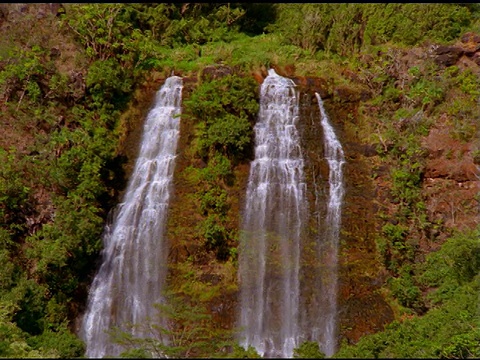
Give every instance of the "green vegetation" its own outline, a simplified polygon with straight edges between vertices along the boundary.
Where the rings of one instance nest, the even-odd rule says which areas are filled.
[[[429,254],[425,262],[416,265],[417,273],[413,279],[424,289],[435,289],[424,297],[430,310],[421,317],[412,317],[403,321],[394,321],[382,332],[364,337],[354,346],[344,345],[334,357],[343,358],[477,358],[480,354],[480,334],[478,325],[480,320],[480,314],[478,310],[479,302],[478,298],[480,289],[480,228],[463,234],[459,233],[449,239],[439,251]],[[415,286],[415,293],[401,292],[408,298],[414,299],[420,297],[419,290]],[[402,284],[404,288],[414,289],[410,284]]]
[[[319,346],[316,342],[312,341],[307,341],[303,343],[298,347],[299,348],[294,349],[294,353],[293,357],[296,358],[319,359],[322,359],[326,356],[319,350]]]
[[[126,349],[120,357],[161,358],[185,358],[192,357],[196,358],[211,357],[216,357],[225,352],[225,347],[233,345],[230,332],[223,329],[213,329],[212,324],[212,317],[203,305],[174,294],[166,295],[166,304],[156,304],[159,316],[157,320],[153,319],[150,324],[140,324],[131,326],[144,326],[155,337],[147,338],[135,338],[128,333],[116,330],[113,334],[115,341]],[[169,338],[169,345],[164,345],[164,338]],[[166,319],[165,322],[159,319]]]
[[[172,227],[185,248],[172,268],[173,290],[171,303],[158,309],[170,319],[169,327],[154,323],[157,339],[133,339],[123,334],[117,335],[126,348],[125,357],[145,357],[155,350],[170,356],[259,357],[253,349],[244,350],[233,343],[229,330],[221,327],[211,315],[209,304],[237,291],[235,272],[241,167],[253,157],[253,126],[258,108],[258,85],[252,78],[272,66],[294,68],[296,75],[322,76],[329,96],[339,84],[354,92],[364,91],[369,95],[358,102],[357,124],[349,123],[365,142],[378,144],[378,164],[388,167],[389,207],[380,205],[376,238],[379,261],[389,273],[385,288],[409,319],[395,321],[383,332],[362,338],[356,346],[342,345],[337,357],[428,357],[461,358],[480,356],[478,324],[479,260],[479,229],[453,235],[441,247],[433,233],[449,234],[442,221],[429,216],[422,187],[427,156],[420,141],[442,115],[456,140],[473,143],[479,134],[479,76],[471,68],[455,65],[442,68],[429,57],[414,63],[404,59],[407,50],[421,45],[424,52],[430,44],[451,44],[467,31],[480,31],[479,4],[292,4],[202,3],[67,4],[58,14],[39,14],[10,3],[1,5],[0,70],[0,112],[3,136],[0,151],[0,290],[0,357],[82,357],[85,345],[74,335],[74,321],[82,311],[102,245],[101,236],[106,218],[126,183],[124,136],[132,130],[121,116],[138,102],[135,93],[144,89],[145,84],[173,73],[198,80],[185,100],[182,121],[191,127],[185,168],[175,176],[189,186],[182,209],[192,216],[187,225],[174,215]],[[323,358],[316,344],[307,342],[295,350],[295,357]],[[223,274],[220,283],[205,278],[200,268],[211,266]],[[441,249],[428,255],[419,246],[422,239]],[[157,340],[168,333],[176,340],[167,347]],[[478,162],[479,145],[471,156]],[[225,67],[229,73],[218,76]],[[29,9],[47,5],[34,4]]]
[[[389,42],[404,45],[415,45],[426,39],[436,41],[446,42],[456,39],[461,33],[463,27],[468,26],[471,20],[470,8],[460,6],[440,6],[433,4],[334,4],[284,4],[278,5],[278,20],[268,27],[282,34],[287,41],[302,48],[315,52],[321,50],[334,53],[347,57],[356,52],[367,50],[371,47]]]
[[[229,75],[218,80],[208,79],[201,84],[184,103],[186,113],[192,115],[196,120],[196,135],[197,141],[194,151],[205,160],[216,154],[224,155],[230,161],[237,162],[243,160],[250,155],[253,139],[253,126],[258,109],[258,99],[256,95],[257,85],[251,77],[241,77],[234,75]]]
[[[192,151],[194,158],[200,158],[205,165],[201,168],[190,166],[185,171],[190,183],[196,190],[194,196],[199,205],[198,209],[203,219],[197,226],[197,231],[207,250],[215,252],[217,259],[224,261],[228,259],[232,252],[232,248],[236,247],[236,229],[230,226],[237,219],[231,219],[229,211],[231,201],[227,190],[236,182],[233,169],[238,163],[249,159],[253,143],[253,126],[258,109],[257,85],[252,78],[235,75],[228,75],[219,79],[207,78],[194,90],[189,99],[184,101],[184,110],[187,117],[191,117],[195,130],[195,136],[192,142]]]

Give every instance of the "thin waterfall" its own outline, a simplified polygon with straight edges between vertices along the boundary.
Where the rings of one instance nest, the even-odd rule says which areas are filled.
[[[240,305],[238,324],[240,329],[239,342],[245,348],[254,347],[259,354],[266,357],[292,357],[294,348],[299,345],[299,312],[300,284],[299,278],[300,260],[300,240],[307,212],[306,187],[304,176],[304,161],[301,152],[299,134],[296,127],[299,119],[299,100],[293,81],[276,74],[271,68],[261,87],[260,108],[255,129],[255,159],[251,164],[241,231],[239,259]]]
[[[115,326],[136,336],[144,336],[147,330],[132,325],[137,324],[146,324],[150,318],[157,320],[154,304],[163,302],[162,294],[167,268],[167,246],[164,234],[171,190],[179,132],[183,79],[172,75],[156,94],[156,100],[145,121],[140,151],[122,203],[118,205],[111,224],[107,224],[103,238],[102,264],[94,279],[89,295],[87,309],[82,322],[79,335],[86,342],[86,356],[97,358],[108,356],[117,356],[123,351],[122,347],[111,342],[108,332]]]
[[[330,125],[328,117],[324,108],[322,99],[318,93],[315,93],[319,104],[322,125],[324,137],[324,154],[329,166],[329,198],[327,208],[327,213],[325,223],[325,235],[323,241],[319,246],[320,253],[319,258],[322,264],[322,274],[318,277],[323,280],[320,288],[321,292],[320,311],[322,315],[320,320],[322,324],[320,328],[322,331],[320,344],[322,352],[328,357],[332,356],[336,352],[337,324],[338,260],[339,237],[341,221],[341,211],[344,192],[343,173],[342,168],[345,161],[344,152],[332,126]]]

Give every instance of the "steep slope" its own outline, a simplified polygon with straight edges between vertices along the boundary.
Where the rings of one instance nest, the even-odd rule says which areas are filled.
[[[1,106],[2,191],[2,257],[7,265],[1,279],[1,306],[15,305],[6,319],[26,331],[35,330],[21,339],[33,338],[54,329],[63,335],[63,323],[74,333],[74,323],[84,308],[88,287],[98,266],[101,232],[108,212],[120,198],[136,158],[142,125],[155,93],[172,69],[185,79],[184,99],[189,100],[200,86],[212,78],[218,80],[233,74],[261,84],[267,75],[267,64],[296,83],[301,95],[301,133],[308,182],[326,190],[329,170],[324,158],[316,91],[321,95],[330,118],[344,147],[346,191],[341,233],[339,311],[341,340],[354,344],[365,335],[382,331],[387,324],[426,314],[436,306],[426,297],[434,290],[417,279],[417,267],[455,233],[478,227],[479,209],[480,124],[479,119],[480,34],[467,33],[450,46],[427,43],[417,47],[384,46],[376,53],[358,53],[342,60],[308,60],[311,67],[278,61],[277,53],[248,68],[215,63],[219,59],[207,56],[210,47],[179,49],[176,57],[192,59],[191,70],[179,62],[157,62],[130,88],[128,107],[92,105],[92,96],[110,96],[110,82],[87,83],[88,74],[109,74],[97,71],[69,29],[62,26],[59,15],[65,10],[58,4],[3,4],[0,8],[2,89]],[[205,129],[193,118],[182,119],[173,198],[167,231],[171,246],[169,256],[171,290],[181,295],[184,303],[206,305],[210,328],[230,335],[237,310],[237,258],[238,232],[253,146],[226,171],[220,158],[198,154]],[[223,43],[219,47],[226,63],[235,51]],[[312,185],[308,196],[312,210],[317,196]],[[69,356],[81,354],[81,345],[73,352]],[[121,91],[112,97],[124,99]],[[324,204],[316,209],[324,215]],[[312,219],[312,234],[317,225]],[[15,57],[7,53],[15,49]]]

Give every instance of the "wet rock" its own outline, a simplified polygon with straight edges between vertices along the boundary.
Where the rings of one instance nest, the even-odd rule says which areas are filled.
[[[461,38],[461,42],[464,43],[475,43],[480,44],[480,35],[473,32],[466,32]]]
[[[353,159],[358,157],[357,156],[355,156],[359,154],[366,157],[370,157],[378,155],[377,150],[378,145],[376,144],[364,144],[348,142],[349,143],[345,143],[345,146],[350,150],[352,154],[349,156]]]
[[[328,83],[325,79],[316,77],[293,77],[292,79],[302,93],[307,93],[311,95],[313,100],[315,92],[318,93],[323,100],[327,99],[331,97],[331,95],[328,89]],[[315,106],[318,107],[315,100],[314,99]]]
[[[352,343],[356,343],[362,336],[369,333],[373,333],[384,330],[385,326],[395,319],[393,311],[390,307],[380,295],[373,293],[368,293],[357,296],[350,297],[341,307],[340,317],[343,319],[341,333],[341,337]]]
[[[480,52],[480,44],[478,44],[469,48],[464,49],[464,54],[469,57],[471,57],[475,55],[479,50]]]
[[[446,67],[454,65],[460,58],[464,54],[464,50],[457,46],[447,46],[441,45],[436,47],[434,51],[434,59],[437,64],[442,67]]]
[[[252,73],[252,75],[256,82],[260,85],[262,83],[263,83],[265,76],[260,72],[255,71],[255,72]]]
[[[295,76],[295,70],[296,70],[294,65],[286,65],[281,67],[279,66],[275,66],[273,67],[277,74],[281,75],[279,76],[290,77]]]
[[[479,54],[478,52],[474,54],[471,59],[472,59],[472,60],[476,65],[480,66],[480,52]]]
[[[231,67],[220,64],[215,64],[217,65],[208,66],[203,69],[201,76],[201,80],[214,79],[215,79],[221,78],[228,75],[232,75],[234,72],[232,68]]]
[[[333,94],[336,99],[341,102],[356,102],[360,101],[362,97],[361,95],[362,93],[350,87],[340,85],[334,88]]]

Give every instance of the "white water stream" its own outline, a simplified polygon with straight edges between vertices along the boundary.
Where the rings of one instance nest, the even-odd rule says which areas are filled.
[[[322,263],[322,275],[318,278],[327,279],[321,283],[321,294],[320,299],[321,313],[320,324],[321,334],[317,334],[320,340],[320,347],[323,353],[328,357],[332,356],[335,352],[337,347],[337,324],[338,320],[337,307],[338,281],[338,259],[339,237],[341,221],[341,211],[344,194],[343,172],[342,168],[345,163],[344,152],[326,113],[320,96],[317,92],[316,95],[319,105],[321,118],[321,123],[324,135],[324,154],[329,166],[329,197],[324,231],[325,235],[323,241],[319,247],[320,251],[319,258]]]
[[[157,93],[154,106],[150,111],[145,122],[140,151],[122,203],[118,205],[111,224],[106,225],[103,241],[102,264],[94,279],[89,295],[88,303],[79,334],[86,344],[86,357],[98,358],[109,356],[118,356],[124,348],[112,343],[107,331],[114,327],[118,327],[137,336],[143,336],[145,330],[136,327],[130,328],[130,324],[144,324],[152,317],[158,322],[157,313],[153,305],[162,302],[162,294],[167,268],[167,246],[164,234],[171,190],[179,131],[181,104],[181,95],[184,81],[179,77],[173,76],[166,79],[165,83]]]
[[[252,345],[261,356],[286,358],[293,356],[293,349],[299,345],[299,312],[300,282],[299,278],[300,260],[300,241],[307,213],[306,186],[304,178],[304,162],[301,152],[299,135],[297,128],[299,113],[298,95],[293,81],[276,74],[274,70],[269,70],[269,74],[265,79],[261,87],[260,108],[257,122],[254,129],[256,138],[255,159],[251,165],[242,224],[239,255],[240,305],[238,323],[241,330],[239,340],[244,349]]]

